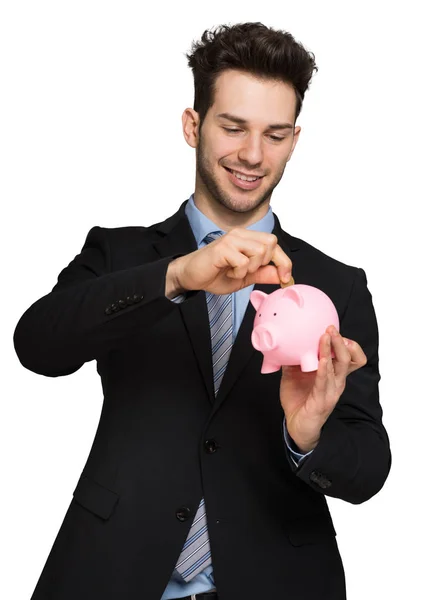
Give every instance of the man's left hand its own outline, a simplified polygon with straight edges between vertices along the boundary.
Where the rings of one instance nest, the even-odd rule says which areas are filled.
[[[287,428],[290,436],[301,451],[305,453],[316,447],[320,438],[321,429],[336,405],[345,388],[347,375],[367,364],[367,358],[360,345],[356,342],[342,337],[332,324],[320,338],[319,351],[319,363],[317,371],[309,372],[302,372],[299,365],[293,366],[282,366],[282,376],[280,386],[280,399],[286,418]],[[334,352],[335,358],[331,356],[331,347]]]

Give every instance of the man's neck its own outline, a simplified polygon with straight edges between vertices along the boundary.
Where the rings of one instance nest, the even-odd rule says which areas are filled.
[[[215,223],[222,230],[227,232],[236,227],[246,228],[260,220],[267,214],[269,207],[270,200],[264,203],[255,210],[243,213],[232,211],[213,199],[208,198],[208,196],[195,189],[194,198],[195,206],[208,218]]]

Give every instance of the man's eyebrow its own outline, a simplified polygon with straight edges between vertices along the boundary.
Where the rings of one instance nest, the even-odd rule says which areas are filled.
[[[238,124],[243,125],[247,124],[247,120],[236,116],[229,113],[221,113],[217,115],[216,114],[217,118],[222,118],[234,122]],[[276,123],[268,125],[268,129],[278,130],[281,129],[286,129],[288,128],[293,129],[293,125],[290,123]]]

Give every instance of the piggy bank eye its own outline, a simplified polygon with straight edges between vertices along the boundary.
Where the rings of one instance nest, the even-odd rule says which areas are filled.
[[[274,315],[275,317],[277,313],[274,313]]]

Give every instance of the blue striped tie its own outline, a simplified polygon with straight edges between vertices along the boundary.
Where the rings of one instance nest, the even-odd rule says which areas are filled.
[[[213,371],[215,396],[217,395],[231,351],[233,327],[232,320],[232,294],[222,295],[215,295],[206,291],[206,299],[208,308],[211,338]],[[202,498],[177,564],[176,569],[187,583],[212,562],[208,532],[204,498]],[[223,234],[222,230],[208,234],[204,239],[207,244],[213,241]]]

